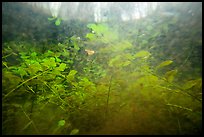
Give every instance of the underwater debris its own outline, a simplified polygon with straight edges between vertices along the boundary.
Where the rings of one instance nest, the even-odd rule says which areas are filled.
[[[96,52],[93,50],[92,50],[85,49],[85,50],[88,55],[92,55]]]

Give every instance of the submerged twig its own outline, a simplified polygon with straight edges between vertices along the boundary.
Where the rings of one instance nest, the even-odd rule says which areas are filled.
[[[193,50],[193,46],[194,47],[192,43],[191,49],[187,57],[183,63],[184,64],[182,64],[177,68],[179,69],[183,67],[189,59],[192,54]]]
[[[179,134],[181,134],[181,127],[179,119],[177,117],[178,126],[179,130]]]
[[[2,59],[7,58],[7,57],[12,55],[12,54],[16,56],[17,56],[17,54],[13,52],[11,52],[11,53],[2,57]]]
[[[13,89],[2,98],[4,99],[10,94],[17,89],[29,81],[41,75],[46,72],[48,71],[46,71],[44,72],[39,74],[32,77],[33,78],[27,79],[27,80],[23,82],[15,88]]]
[[[113,75],[112,74],[109,82],[108,94],[107,101],[106,114],[107,117],[108,110],[109,105],[108,107],[109,104],[109,100],[111,88],[111,84]]]
[[[36,132],[39,133],[39,132],[36,126],[33,121],[33,120],[30,119],[30,118],[23,109],[22,105],[21,107],[23,112],[27,118],[28,118],[30,122],[27,124],[26,125],[22,130],[26,129],[32,122],[34,129],[35,127]]]
[[[191,109],[184,107],[172,104],[169,104],[169,103],[165,105],[170,106],[182,109],[187,110],[192,112],[192,109]]]

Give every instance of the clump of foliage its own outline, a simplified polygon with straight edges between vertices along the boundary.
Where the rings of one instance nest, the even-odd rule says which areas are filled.
[[[4,90],[3,95],[4,104],[7,105],[11,103],[15,106],[19,106],[21,108],[26,110],[25,115],[39,115],[41,114],[36,114],[38,109],[40,111],[45,109],[48,104],[53,104],[53,107],[58,107],[66,113],[70,109],[75,109],[78,105],[82,103],[88,93],[95,91],[95,85],[89,79],[89,78],[77,76],[78,71],[73,69],[72,69],[78,50],[80,49],[76,37],[69,38],[72,42],[67,45],[58,43],[58,48],[55,48],[55,51],[49,50],[43,54],[35,52],[33,48],[30,52],[24,52],[20,50],[15,53],[13,50],[8,47],[5,48],[4,55],[2,63],[3,67],[3,86]],[[19,57],[18,61],[20,61],[18,65],[12,65],[7,62],[13,55]],[[22,128],[22,130],[26,130],[30,125],[34,124],[34,122],[30,120],[26,128]],[[16,44],[12,48],[16,48],[20,45]],[[68,98],[71,96],[73,99],[71,102]],[[21,109],[16,112],[22,113]],[[25,106],[24,102],[28,105]],[[5,44],[9,45],[10,43]],[[36,132],[40,130],[38,129]]]
[[[94,34],[87,35],[87,37],[90,41],[90,43],[97,40],[99,46],[94,48],[98,53],[97,60],[105,65],[107,69],[107,76],[111,76],[109,79],[109,84],[111,84],[108,91],[107,108],[110,101],[109,98],[112,91],[112,100],[117,104],[117,100],[114,96],[118,93],[116,91],[127,92],[134,94],[138,94],[138,98],[144,98],[137,101],[133,101],[138,103],[145,100],[148,101],[155,100],[157,97],[158,102],[152,102],[156,105],[161,104],[165,105],[163,107],[170,113],[175,113],[176,120],[178,124],[178,133],[185,134],[189,132],[186,130],[182,130],[180,124],[182,120],[183,125],[190,125],[190,123],[185,122],[185,118],[193,120],[192,115],[197,114],[197,118],[201,116],[201,104],[202,99],[201,95],[202,83],[202,77],[195,78],[191,81],[182,79],[182,83],[178,81],[178,73],[181,73],[182,71],[179,67],[171,64],[175,64],[175,60],[168,59],[163,61],[157,60],[156,65],[152,65],[152,61],[155,61],[156,56],[153,54],[152,47],[148,47],[149,39],[142,36],[136,39],[141,45],[133,46],[135,41],[130,41],[122,39],[114,39],[119,37],[119,34],[115,33],[115,37],[107,43],[106,36],[105,32],[101,34],[101,30],[107,31],[107,25],[89,24],[88,27],[94,31]],[[198,119],[195,131],[189,131],[191,132],[198,132],[200,123]],[[151,37],[151,40],[156,39],[161,32],[157,31],[154,37]],[[185,100],[189,100],[191,103],[194,99],[197,102],[193,105],[188,104]],[[147,26],[147,30],[153,31],[153,27]],[[196,90],[190,89],[195,84]],[[164,34],[168,33],[164,26]],[[127,78],[132,76],[133,81]],[[189,84],[189,89],[184,88]],[[121,105],[122,107],[124,104],[124,99]],[[178,112],[184,113],[181,116]],[[131,93],[134,91],[140,93]],[[103,61],[99,59],[103,57]],[[112,32],[112,31],[109,27],[109,31]],[[114,104],[112,108],[116,107]],[[107,38],[109,35],[107,32]],[[181,100],[177,98],[182,98]],[[104,27],[104,29],[100,28]],[[118,96],[122,96],[122,94]],[[198,106],[195,108],[193,107]]]
[[[52,18],[48,18],[49,21],[54,21],[55,19],[55,25],[58,26],[61,24],[62,19],[61,18],[53,17]]]

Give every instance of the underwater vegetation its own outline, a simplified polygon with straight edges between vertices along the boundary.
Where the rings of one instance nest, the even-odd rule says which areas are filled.
[[[56,17],[51,17],[53,18],[48,18],[49,21],[51,21],[55,20],[55,25],[58,26],[61,24],[61,19]]]
[[[46,44],[24,41],[8,41],[3,43],[2,52],[2,133],[6,135],[11,134],[59,134],[63,135],[92,134],[188,134],[201,134],[202,130],[202,78],[201,76],[202,66],[200,65],[202,60],[199,51],[202,46],[202,29],[201,29],[202,24],[196,16],[184,18],[181,11],[179,16],[157,16],[144,18],[136,22],[132,21],[123,23],[115,23],[111,22],[103,23],[87,23],[86,27],[89,31],[83,37],[76,35],[67,38],[62,42]],[[54,18],[53,19],[58,28],[61,22]],[[182,25],[185,20],[189,21],[186,25]],[[198,56],[195,61],[194,55]]]

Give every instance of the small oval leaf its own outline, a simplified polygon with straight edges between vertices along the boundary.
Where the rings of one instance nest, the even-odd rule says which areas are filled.
[[[61,22],[61,19],[58,18],[55,23],[56,26],[59,26]]]
[[[64,71],[66,67],[66,64],[65,63],[61,63],[58,69],[60,71]]]
[[[79,130],[80,129],[73,129],[70,133],[70,135],[74,135],[78,134]]]
[[[137,58],[146,58],[150,56],[152,54],[147,51],[143,50],[141,51],[137,53],[136,53],[134,57]]]
[[[96,38],[95,34],[89,33],[87,35],[86,33],[86,38],[90,40],[94,40]]]
[[[61,120],[59,121],[58,122],[58,126],[60,126],[60,127],[65,125],[65,120]]]
[[[173,70],[169,71],[165,73],[165,77],[168,82],[172,82],[174,80],[174,76],[177,74],[178,70]]]
[[[202,84],[202,80],[201,79],[197,79],[195,80],[190,80],[185,83],[183,87],[183,89],[186,89],[184,90],[189,89],[195,86]]]
[[[172,64],[174,62],[171,60],[167,60],[159,64],[156,68],[157,69],[161,68],[168,65]]]

